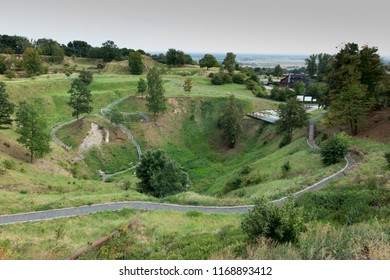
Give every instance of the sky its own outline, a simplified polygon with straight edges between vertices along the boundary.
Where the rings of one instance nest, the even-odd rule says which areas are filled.
[[[17,0],[0,0],[0,34],[19,35],[31,39],[50,38],[64,44],[74,40],[83,40],[94,46],[99,46],[107,40],[112,40],[121,48],[142,49],[149,52],[166,52],[170,47],[188,52],[217,53],[233,52],[238,53],[273,54],[306,54],[326,52],[332,54],[336,53],[342,44],[349,42],[378,47],[381,55],[390,55],[390,38],[388,30],[388,14],[390,10],[390,0],[290,0],[241,0],[237,1],[221,0],[110,0],[106,1],[94,0]]]

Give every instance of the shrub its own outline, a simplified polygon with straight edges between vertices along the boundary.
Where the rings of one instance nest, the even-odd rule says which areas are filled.
[[[4,160],[3,163],[4,167],[7,169],[11,170],[15,169],[15,162],[11,160]]]
[[[241,177],[237,177],[237,178],[232,179],[227,182],[224,187],[222,192],[225,194],[231,191],[239,189],[241,187],[243,180]]]
[[[290,170],[291,168],[289,161],[285,162],[281,167],[282,171],[282,176],[285,177]]]
[[[82,70],[79,75],[79,79],[85,83],[87,85],[88,85],[92,82],[93,78],[93,74],[91,72],[84,70]]]
[[[143,156],[141,162],[136,169],[136,175],[141,181],[137,184],[139,191],[158,197],[163,197],[186,191],[188,187],[188,175],[180,165],[171,159],[161,150],[156,150],[154,151],[147,151]]]
[[[388,152],[384,154],[384,156],[387,162],[389,170],[390,168],[390,152]]]
[[[344,133],[338,133],[334,135],[333,136],[325,146],[321,149],[321,153],[322,161],[325,165],[329,165],[337,163],[347,154],[347,150],[349,142],[349,136]]]
[[[258,84],[258,83],[250,79],[248,79],[248,81],[247,79],[245,83],[247,88],[247,89],[252,91]]]
[[[218,74],[214,74],[212,77],[211,82],[213,85],[223,85],[224,83],[224,79],[222,74],[220,73],[216,73]]]
[[[6,70],[4,73],[5,77],[11,80],[11,79],[16,78],[16,73],[14,71],[10,70]]]
[[[246,76],[242,73],[237,73],[239,74],[234,74],[232,78],[233,83],[240,84],[244,84]]]
[[[291,139],[292,141],[290,134],[289,135],[288,133],[284,135],[281,142],[280,141],[279,148],[281,148],[291,143]]]
[[[254,208],[245,216],[241,226],[248,238],[249,242],[254,242],[258,237],[263,236],[279,242],[296,242],[301,232],[305,229],[303,221],[303,213],[301,208],[296,207],[295,202],[291,201],[286,202],[283,206],[279,207],[263,198],[256,199]]]

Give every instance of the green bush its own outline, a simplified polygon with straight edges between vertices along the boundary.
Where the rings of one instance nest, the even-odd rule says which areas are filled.
[[[254,208],[245,216],[241,225],[242,229],[247,236],[250,242],[254,242],[258,237],[262,236],[273,239],[278,242],[296,242],[298,239],[300,234],[305,228],[303,220],[303,213],[302,208],[296,207],[295,202],[291,200],[285,203],[280,207],[268,201],[264,198],[256,199]]]
[[[281,166],[282,172],[282,176],[285,177],[290,170],[291,169],[290,162],[288,161],[282,164],[284,165]]]
[[[240,84],[244,84],[245,82],[246,77],[245,74],[241,73],[237,73],[239,74],[234,74],[232,78],[233,83]]]
[[[284,135],[279,145],[279,148],[281,148],[291,143],[291,139],[292,141],[290,134],[289,135],[288,133]]]
[[[186,191],[188,188],[188,175],[180,165],[171,159],[161,150],[156,150],[154,151],[148,151],[144,154],[140,163],[136,169],[136,175],[141,180],[137,185],[140,191],[156,197],[164,197]]]
[[[384,156],[386,160],[387,162],[389,170],[390,168],[390,152],[386,152],[388,153],[384,153],[386,154]]]
[[[14,161],[10,160],[4,160],[3,163],[4,167],[9,170],[13,170],[15,169],[15,165],[16,165]]]
[[[343,133],[338,133],[334,135],[333,136],[326,144],[321,150],[321,155],[323,164],[328,165],[334,164],[340,162],[340,160],[346,156],[349,142],[349,136],[342,132]]]
[[[87,85],[88,85],[92,82],[93,78],[93,74],[91,72],[84,70],[82,70],[79,75],[79,79],[85,83]]]

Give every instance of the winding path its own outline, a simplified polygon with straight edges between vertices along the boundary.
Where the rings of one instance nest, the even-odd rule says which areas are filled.
[[[252,205],[221,207],[205,206],[195,206],[157,203],[153,202],[144,202],[136,201],[134,202],[118,202],[77,207],[58,209],[52,210],[6,215],[0,216],[0,225],[46,220],[83,215],[109,210],[114,211],[121,210],[128,208],[143,210],[156,211],[170,210],[171,211],[188,211],[192,210],[209,213],[222,213],[226,214],[233,213],[246,213],[254,207]],[[330,182],[343,176],[347,171],[355,166],[356,162],[350,156],[346,156],[346,164],[344,168],[332,175],[296,193],[292,196],[298,197],[307,192],[316,190],[327,186]],[[314,132],[315,128],[314,121],[322,115],[310,120],[308,138],[308,145],[312,148],[319,148],[314,142]],[[287,201],[288,197],[284,197],[273,201],[276,205],[281,205]]]

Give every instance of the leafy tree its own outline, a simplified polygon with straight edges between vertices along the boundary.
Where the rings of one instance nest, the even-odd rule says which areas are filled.
[[[124,118],[122,113],[116,108],[115,108],[111,110],[107,113],[108,120],[109,119],[113,124],[118,125],[124,122]]]
[[[192,79],[189,78],[185,80],[184,83],[183,88],[186,93],[190,93],[192,89]]]
[[[139,93],[141,93],[143,97],[143,93],[147,90],[147,85],[146,81],[142,78],[141,77],[137,85],[138,94]]]
[[[86,70],[82,70],[79,75],[79,79],[83,82],[86,84],[84,85],[89,85],[93,80],[93,73]]]
[[[49,146],[50,138],[50,134],[47,128],[48,128],[46,120],[42,115],[42,104],[29,104],[25,102],[19,102],[19,109],[16,115],[17,128],[16,132],[21,136],[16,140],[30,150],[30,161],[33,162],[33,159],[42,157],[51,151],[50,144]]]
[[[43,71],[43,63],[41,59],[37,50],[32,48],[27,48],[23,54],[23,64],[24,68],[28,75],[32,76],[41,74]]]
[[[298,82],[294,84],[294,90],[296,95],[305,95],[306,93],[306,88],[305,83],[302,82]]]
[[[349,143],[349,137],[344,132],[340,133],[334,134],[332,138],[327,142],[325,146],[321,148],[321,153],[322,161],[325,165],[329,165],[337,163],[346,156]]]
[[[236,69],[237,65],[236,59],[236,55],[234,53],[230,52],[228,52],[222,64],[226,70],[227,70],[229,74],[233,74],[235,69]]]
[[[311,57],[305,59],[306,67],[306,71],[309,77],[313,79],[317,73],[317,55],[315,54],[313,54],[309,56]]]
[[[167,51],[166,56],[167,65],[174,66],[181,66],[185,64],[186,60],[185,54],[181,51],[172,48]]]
[[[275,66],[274,71],[274,76],[279,77],[283,76],[283,70],[282,68],[279,64]]]
[[[357,135],[358,131],[358,124],[364,119],[364,114],[367,110],[367,102],[366,100],[367,86],[363,85],[355,79],[356,80],[351,80],[349,84],[342,88],[338,94],[331,99],[330,106],[328,107],[328,111],[327,118],[330,123],[339,124],[348,124],[352,135]]]
[[[128,59],[130,71],[133,75],[138,75],[142,74],[144,67],[143,60],[142,62],[142,57],[141,53],[137,52],[131,52],[129,55],[129,59]]]
[[[87,87],[84,82],[79,79],[76,79],[72,82],[71,89],[67,92],[70,93],[70,99],[68,103],[69,106],[75,110],[72,112],[72,116],[74,116],[78,119],[79,119],[79,115],[83,113],[88,113],[92,112],[93,108],[90,105],[92,101],[92,96],[90,91]]]
[[[204,57],[199,60],[199,64],[201,68],[207,67],[207,70],[212,67],[218,67],[218,63],[216,59],[213,55],[209,54],[205,54]]]
[[[333,60],[334,59],[332,55],[324,53],[321,53],[317,55],[318,62],[317,67],[317,81],[320,82],[324,82],[329,74],[331,70],[332,66]]]
[[[15,105],[9,101],[9,97],[6,91],[6,85],[4,82],[0,82],[0,125],[10,125],[12,122],[11,115],[13,114]]]
[[[282,88],[278,87],[273,87],[271,91],[271,99],[279,101],[285,101],[290,98],[295,98],[296,95],[294,91],[293,91],[287,87]]]
[[[143,156],[140,163],[136,169],[136,174],[140,181],[137,185],[141,192],[152,195],[156,197],[163,197],[176,194],[187,190],[189,181],[187,172],[178,164],[171,159],[160,150],[154,151],[147,151]]]
[[[69,42],[66,47],[65,52],[67,56],[71,56],[73,55],[77,57],[88,57],[89,50],[93,47],[87,43],[88,42],[78,40],[74,40],[74,41]]]
[[[159,70],[154,66],[147,75],[148,90],[146,99],[148,100],[146,105],[149,111],[153,113],[155,121],[156,121],[157,114],[165,113],[167,109],[166,104],[166,99],[164,95],[165,90],[163,86],[162,79],[160,75]]]
[[[256,242],[256,239],[261,236],[272,239],[278,242],[297,242],[300,234],[305,228],[303,217],[303,210],[295,205],[295,201],[289,201],[285,203],[280,207],[263,198],[255,200],[255,206],[244,218],[242,222],[241,227],[247,236],[250,242]]]
[[[226,102],[225,109],[224,113],[219,122],[219,124],[223,131],[222,135],[224,139],[228,140],[228,145],[230,148],[234,148],[237,140],[241,132],[240,124],[242,117],[242,108],[236,100],[234,95],[230,95],[228,101]]]
[[[7,69],[7,65],[5,56],[0,55],[0,74],[4,74]]]
[[[114,60],[115,59],[119,58],[120,52],[120,51],[117,46],[113,41],[109,40],[102,44],[101,51],[101,55],[103,59],[104,62],[110,62]]]
[[[292,135],[293,129],[302,127],[306,125],[308,120],[308,115],[305,111],[303,104],[294,98],[291,98],[287,100],[286,104],[280,104],[278,110],[279,118],[276,122],[279,131],[288,134],[291,141]]]

